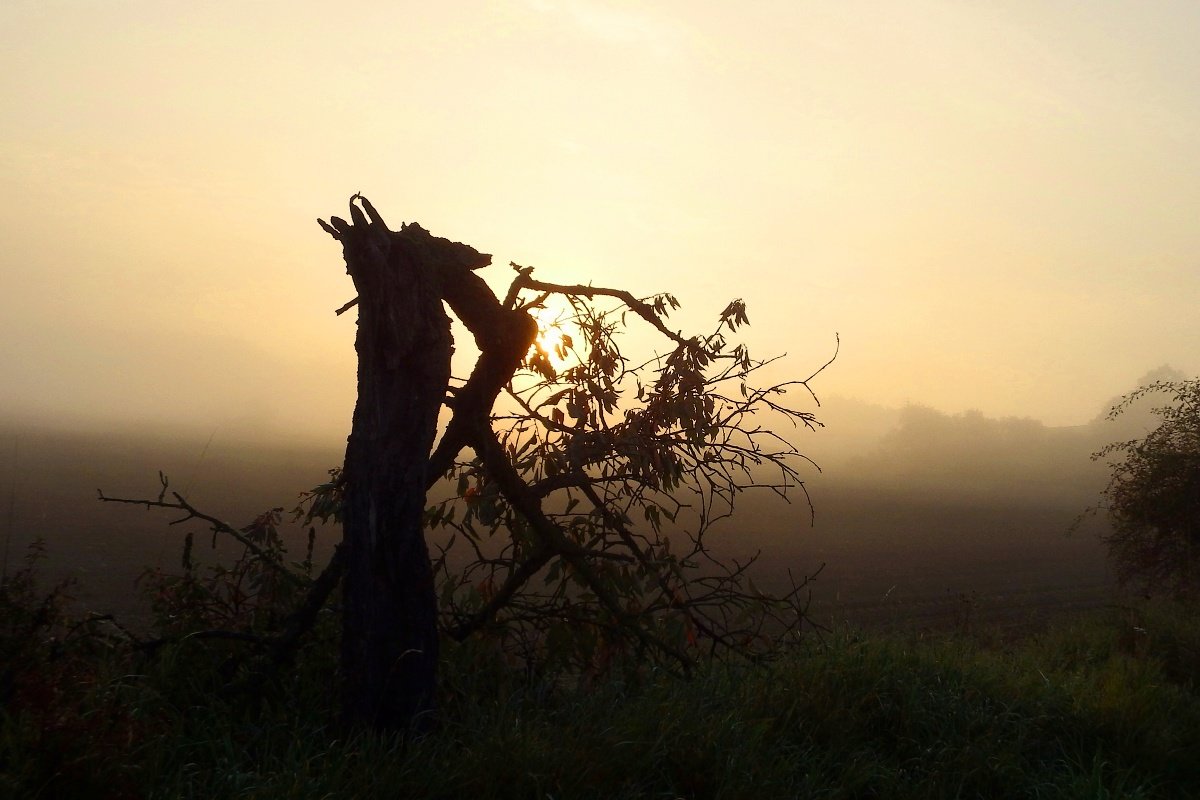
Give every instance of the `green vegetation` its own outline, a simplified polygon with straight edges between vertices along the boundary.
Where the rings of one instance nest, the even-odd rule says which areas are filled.
[[[1094,455],[1094,459],[1111,458],[1112,477],[1104,493],[1105,506],[1113,529],[1108,541],[1111,555],[1122,581],[1139,583],[1149,591],[1168,591],[1177,594],[1196,593],[1200,586],[1200,379],[1160,380],[1141,387],[1118,401],[1108,416],[1115,419],[1143,398],[1165,399],[1168,404],[1152,409],[1160,421],[1157,427],[1140,439],[1113,443]]]
[[[689,681],[642,670],[565,680],[524,676],[508,668],[483,641],[473,640],[445,648],[440,701],[445,711],[440,729],[417,742],[373,734],[344,735],[336,726],[337,698],[327,679],[336,660],[336,624],[321,628],[299,655],[298,667],[260,693],[258,704],[223,694],[215,670],[231,643],[196,638],[159,646],[151,657],[103,636],[104,622],[72,627],[59,600],[36,595],[28,571],[6,579],[2,593],[4,709],[0,722],[0,796],[29,798],[168,797],[340,798],[399,797],[1138,797],[1194,797],[1200,790],[1200,694],[1200,623],[1190,607],[1160,601],[1083,618],[1015,640],[842,632],[808,639],[784,658],[759,665],[710,663]]]
[[[622,290],[541,282],[520,266],[503,302],[475,272],[491,258],[410,224],[391,232],[365,197],[353,197],[350,223],[335,217],[322,226],[340,242],[359,297],[338,312],[358,304],[359,398],[344,467],[303,498],[289,516],[309,532],[305,560],[290,562],[280,529],[289,515],[277,507],[238,527],[197,509],[161,475],[157,498],[99,497],[103,501],[176,511],[244,548],[232,565],[193,558],[194,531],[185,538],[180,572],[150,571],[140,581],[155,615],[148,634],[127,630],[111,617],[70,618],[65,585],[38,594],[35,546],[24,568],[0,581],[0,794],[21,797],[915,797],[1194,797],[1200,789],[1200,706],[1195,695],[1200,629],[1186,606],[1150,605],[1020,640],[818,631],[807,623],[807,577],[771,596],[754,586],[749,561],[723,557],[708,547],[707,534],[750,488],[806,498],[800,452],[763,422],[769,416],[813,429],[814,415],[781,404],[788,388],[810,391],[808,379],[755,386],[768,365],[725,338],[749,322],[743,302],[730,302],[709,334],[687,338],[664,323],[678,303],[670,294],[638,299]],[[443,300],[474,335],[480,356],[466,383],[451,385],[449,324]],[[648,324],[671,343],[670,353],[628,360],[616,344],[628,318]],[[340,523],[342,541],[318,575],[313,560],[317,524]],[[534,310],[557,314],[558,334],[540,330]],[[453,414],[437,439],[443,405]],[[423,303],[419,324],[404,308]],[[1175,516],[1192,525],[1191,505]],[[1174,539],[1195,539],[1187,525]]]

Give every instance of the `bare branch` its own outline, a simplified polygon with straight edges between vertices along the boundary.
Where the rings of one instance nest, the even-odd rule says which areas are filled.
[[[160,475],[163,483],[163,491],[156,500],[119,498],[105,495],[102,490],[98,490],[99,500],[105,502],[143,506],[148,510],[152,508],[162,508],[185,512],[186,516],[171,523],[180,524],[196,518],[208,523],[212,531],[229,535],[293,584],[300,586],[306,585],[305,580],[292,571],[275,556],[265,551],[241,530],[215,517],[200,511],[193,506],[177,492],[171,492],[174,502],[164,500],[167,489],[166,479]]]
[[[521,272],[514,280],[513,285],[519,288],[591,299],[603,296],[618,299],[667,337],[680,346],[694,346],[696,341],[683,338],[678,332],[673,332],[665,326],[660,315],[644,302],[625,290],[579,285],[566,285],[549,283],[531,278],[531,273]]]

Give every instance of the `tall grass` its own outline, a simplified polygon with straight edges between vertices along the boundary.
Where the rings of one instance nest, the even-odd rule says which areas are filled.
[[[334,725],[336,696],[330,684],[328,643],[311,647],[287,682],[262,695],[258,704],[215,695],[202,670],[215,645],[195,641],[173,647],[135,671],[116,652],[75,659],[48,681],[58,694],[39,705],[16,691],[0,719],[0,793],[13,797],[288,798],[461,797],[480,798],[965,798],[969,797],[1180,798],[1200,796],[1200,695],[1200,625],[1192,612],[1179,606],[1146,604],[1075,620],[1017,641],[840,632],[776,662],[754,666],[713,664],[690,682],[652,674],[615,676],[599,684],[569,686],[512,676],[471,646],[446,648],[440,730],[418,742],[361,734],[346,736]]]

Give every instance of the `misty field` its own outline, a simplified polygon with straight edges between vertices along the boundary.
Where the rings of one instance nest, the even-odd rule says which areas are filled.
[[[95,798],[1200,798],[1200,377],[1200,224],[1200,2],[730,3],[527,0],[500,3],[234,4],[0,1],[0,175],[0,231],[0,800]]]
[[[767,587],[787,569],[806,575],[825,565],[812,585],[811,628],[788,656],[759,665],[707,662],[697,677],[684,682],[644,669],[569,680],[535,678],[513,670],[476,644],[452,646],[445,655],[439,700],[446,724],[416,743],[365,734],[343,739],[335,731],[336,699],[327,682],[336,659],[335,633],[322,629],[300,655],[297,671],[264,693],[257,708],[223,697],[210,666],[220,662],[220,645],[198,640],[169,645],[149,658],[32,635],[20,622],[55,580],[72,577],[63,626],[89,611],[111,614],[136,631],[149,623],[149,605],[137,580],[147,567],[177,568],[184,533],[167,514],[97,503],[94,490],[130,497],[153,497],[160,467],[192,501],[236,523],[274,505],[288,506],[340,459],[337,448],[227,444],[198,438],[22,432],[8,471],[7,575],[19,568],[29,538],[46,541],[38,588],[7,617],[4,689],[8,698],[0,727],[0,795],[19,797],[606,797],[1192,797],[1200,787],[1194,752],[1200,737],[1200,630],[1193,610],[1118,594],[1106,564],[1096,523],[1065,535],[1086,501],[1089,476],[1064,474],[1063,489],[1017,491],[997,481],[931,488],[931,481],[885,479],[866,462],[851,476],[814,479],[815,525],[804,507],[746,498],[722,533],[725,551],[739,558],[763,551],[754,575]],[[198,534],[195,555],[215,562],[233,551]],[[285,533],[298,559],[305,538],[298,528]],[[315,559],[327,558],[333,543],[318,540]]]
[[[1057,472],[1065,488],[1060,492],[1010,491],[1001,475],[988,477],[984,488],[906,483],[902,470],[884,475],[872,461],[835,468],[809,482],[816,513],[812,523],[802,499],[788,505],[757,494],[740,498],[735,516],[719,529],[717,549],[745,559],[761,551],[755,576],[769,587],[789,569],[799,576],[824,567],[812,587],[811,616],[824,624],[882,624],[945,629],[987,623],[1019,627],[1060,610],[1092,609],[1111,601],[1113,582],[1095,520],[1069,537],[1072,522],[1095,497],[1095,470],[1087,471],[1090,440],[1074,446],[1069,468],[1063,455],[1029,454]],[[170,513],[98,503],[96,490],[123,497],[154,497],[160,468],[177,488],[206,511],[233,524],[243,524],[270,507],[293,507],[300,492],[325,480],[327,469],[341,462],[340,442],[324,446],[229,442],[197,436],[121,432],[105,434],[22,429],[4,431],[8,464],[0,466],[2,499],[10,506],[3,533],[10,563],[19,557],[25,543],[41,537],[48,545],[47,576],[75,578],[75,594],[87,608],[137,622],[147,610],[133,584],[147,567],[175,567],[187,526],[172,527]],[[304,531],[284,531],[293,553],[304,551]],[[328,557],[334,542],[319,537],[315,554],[319,562]],[[218,539],[212,558],[232,553],[229,543]],[[211,536],[201,533],[196,553],[205,558]]]

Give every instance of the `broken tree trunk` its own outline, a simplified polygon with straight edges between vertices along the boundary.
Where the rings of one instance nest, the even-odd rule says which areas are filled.
[[[343,515],[345,562],[342,662],[344,687],[343,710],[347,723],[383,729],[427,729],[432,721],[438,651],[437,609],[432,570],[422,528],[430,451],[437,432],[438,413],[447,393],[452,349],[450,322],[442,306],[447,283],[490,263],[490,257],[467,246],[432,236],[415,223],[390,232],[368,201],[356,195],[351,201],[352,224],[335,217],[321,226],[343,243],[347,269],[358,291],[358,396],[345,457]],[[353,203],[361,199],[369,219]]]

